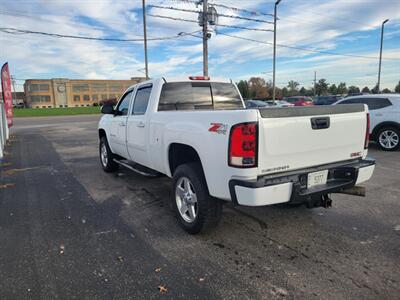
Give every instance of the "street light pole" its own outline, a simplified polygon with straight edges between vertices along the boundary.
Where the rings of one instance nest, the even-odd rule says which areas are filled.
[[[277,0],[275,3],[274,8],[274,35],[273,54],[273,100],[275,100],[276,93],[275,89],[276,89],[275,85],[276,67],[276,32],[277,14],[277,7],[281,0]]]
[[[387,20],[383,21],[381,28],[381,35],[380,52],[379,65],[378,78],[377,89],[377,93],[380,93],[380,86],[381,68],[382,53],[383,43],[383,38],[384,28],[384,24],[389,21],[389,19],[385,19]]]
[[[146,7],[145,0],[142,0],[142,4],[143,20],[144,39],[144,47],[145,65],[145,72],[146,80],[149,79],[148,69],[148,65],[147,46],[147,38],[146,19]]]
[[[203,27],[203,76],[208,76],[208,28],[207,29],[208,21],[208,0],[203,0],[203,13],[202,17],[203,17],[202,23]]]

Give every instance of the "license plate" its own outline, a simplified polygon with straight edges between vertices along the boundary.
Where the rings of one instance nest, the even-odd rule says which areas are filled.
[[[307,188],[309,188],[320,185],[326,184],[328,175],[328,170],[323,170],[325,171],[321,171],[310,173],[308,175]]]

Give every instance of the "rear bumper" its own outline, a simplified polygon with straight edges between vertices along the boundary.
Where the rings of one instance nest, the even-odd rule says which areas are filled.
[[[301,203],[305,202],[312,197],[315,197],[331,193],[336,193],[368,180],[372,176],[375,166],[375,160],[366,158],[368,159],[337,163],[283,173],[275,175],[268,175],[260,177],[255,181],[246,181],[234,179],[229,181],[229,188],[232,201],[237,205],[254,206],[262,206],[288,202],[295,203]],[[326,184],[313,187],[307,189],[307,177],[309,173],[328,169],[328,179]]]

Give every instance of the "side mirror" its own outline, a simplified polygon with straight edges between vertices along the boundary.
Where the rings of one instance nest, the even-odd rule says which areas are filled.
[[[102,114],[113,114],[115,113],[114,108],[112,104],[106,104],[102,106],[101,111]]]

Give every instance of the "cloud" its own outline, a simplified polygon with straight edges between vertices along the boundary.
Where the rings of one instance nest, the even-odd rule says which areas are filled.
[[[344,53],[352,53],[376,57],[379,43],[379,30],[382,20],[390,17],[390,22],[386,25],[384,57],[398,58],[400,51],[399,29],[400,25],[400,1],[390,1],[300,0],[296,1],[282,1],[279,6],[277,40],[280,44]],[[51,38],[33,35],[9,35],[0,32],[0,61],[9,61],[13,73],[21,78],[45,77],[106,78],[125,78],[144,75],[138,70],[143,68],[143,46],[141,42],[118,43]],[[143,35],[141,1],[132,0],[72,1],[65,0],[49,1],[40,0],[35,2],[27,1],[11,1],[3,2],[0,21],[0,27],[11,27],[56,33],[100,37],[139,38]],[[373,84],[374,77],[364,75],[376,72],[377,61],[334,56],[278,47],[277,51],[278,63],[277,82],[284,82],[293,78],[307,86],[312,79],[314,70],[332,81],[346,81],[350,84]],[[272,46],[233,38],[213,33],[209,43],[210,75],[245,78],[271,70]],[[188,74],[202,74],[202,40],[190,35],[177,40],[149,41],[149,69],[152,76]],[[148,37],[172,36],[182,32],[192,32],[202,29],[195,23],[162,19],[148,16]],[[262,0],[243,1],[233,0],[219,0],[211,2],[267,13],[273,12],[273,2]],[[382,70],[382,82],[384,87],[392,87],[399,78],[399,61],[385,61]],[[273,33],[232,29],[221,27],[219,31],[260,41],[273,42]],[[148,7],[148,13],[192,20],[197,20],[197,14]],[[272,25],[230,18],[220,17],[219,22],[226,25],[236,25],[261,29],[271,29]],[[154,0],[147,3],[196,10],[194,4],[168,0]],[[216,6],[219,13],[235,16],[239,15],[238,11]],[[248,17],[269,20],[273,18],[240,13]]]

